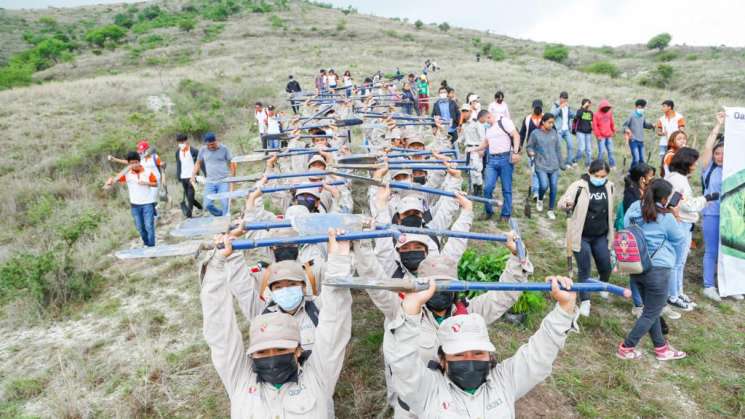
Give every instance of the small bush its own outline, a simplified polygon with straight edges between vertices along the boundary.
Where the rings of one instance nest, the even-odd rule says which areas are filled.
[[[599,61],[601,62],[596,62],[589,65],[582,70],[588,73],[599,74],[604,74],[608,75],[612,78],[616,78],[620,75],[620,71],[617,66],[612,63],[605,61]]]
[[[615,51],[613,47],[607,46],[603,46],[598,49],[598,51],[601,53],[606,55],[611,56],[615,55]]]
[[[0,68],[0,90],[5,90],[10,88],[30,85],[32,82],[32,75],[35,69],[32,65],[25,63],[13,63]]]
[[[550,44],[545,46],[543,56],[543,58],[555,62],[562,63],[568,58],[569,54],[569,49],[565,46],[561,44]]]
[[[501,247],[492,252],[486,253],[477,253],[475,249],[469,249],[464,252],[458,264],[458,277],[462,280],[466,281],[485,282],[497,282],[505,268],[507,262],[511,253],[508,249]],[[465,294],[469,299],[484,292],[483,291],[470,291]]]
[[[662,62],[667,62],[672,61],[678,58],[679,58],[679,54],[677,52],[668,50],[669,51],[663,51],[658,53],[655,57],[656,60]]]
[[[126,36],[126,31],[119,26],[113,24],[110,25],[99,27],[88,31],[85,36],[85,40],[91,44],[98,47],[103,47],[107,41],[118,42]]]
[[[415,41],[415,37],[413,35],[406,33],[408,34],[404,34],[401,39],[404,41],[409,42],[413,42]]]
[[[220,0],[208,3],[208,6],[203,11],[203,16],[208,19],[215,21],[225,21],[232,15],[238,13],[240,10],[240,6],[233,0]]]
[[[273,8],[271,4],[267,3],[263,0],[259,2],[251,2],[248,6],[248,10],[253,13],[269,13],[273,11]],[[277,4],[277,8],[281,10],[285,10],[288,6],[284,3],[280,3],[274,2]]]
[[[195,18],[191,17],[185,17],[180,20],[179,21],[178,25],[179,29],[183,31],[188,32],[192,31],[196,26],[196,22]]]
[[[329,3],[322,2],[318,1],[310,1],[310,4],[312,4],[318,7],[319,7],[327,9],[333,9],[333,4]]]
[[[657,35],[650,39],[646,45],[648,49],[657,49],[661,51],[669,45],[671,41],[672,37],[669,33],[662,33]]]
[[[135,23],[134,17],[130,14],[120,13],[114,16],[114,24],[128,29],[132,27]]]
[[[477,48],[479,48],[481,44],[481,38],[479,37],[473,37],[471,40],[473,46]]]
[[[358,10],[350,5],[349,5],[346,7],[341,9],[341,12],[346,15],[352,14],[356,14]]]
[[[545,299],[541,293],[537,292],[523,292],[518,300],[510,311],[516,314],[537,314],[542,312],[545,308],[547,304]]]
[[[44,194],[37,197],[28,207],[25,211],[24,223],[32,226],[41,224],[50,218],[55,209],[60,206],[61,202],[51,195]]]
[[[152,5],[144,7],[138,16],[140,21],[154,20],[161,16],[164,12],[160,8],[158,5]]]
[[[204,28],[204,33],[203,42],[211,42],[217,39],[217,38],[224,28],[224,24],[212,24]]]
[[[336,30],[338,32],[340,32],[345,30],[346,28],[346,22],[344,19],[340,19],[337,21]]]
[[[271,27],[274,29],[280,29],[285,27],[285,23],[283,19],[276,15],[272,15],[270,18]]]
[[[674,69],[672,66],[665,64],[660,64],[649,76],[641,79],[640,84],[644,86],[652,86],[660,88],[665,88],[669,87],[672,81],[674,74]]]
[[[22,378],[16,379],[7,383],[5,387],[5,399],[12,401],[22,401],[31,399],[41,394],[46,386],[46,381],[38,378],[27,378]]]
[[[494,61],[501,61],[505,59],[506,57],[504,50],[498,47],[492,47],[489,52],[488,57],[489,58]]]
[[[414,24],[416,29],[419,30],[424,26],[424,23],[420,20],[416,20]]]
[[[438,25],[438,27],[441,31],[446,32],[450,29],[450,25],[446,22],[442,22],[442,23]]]
[[[699,58],[697,54],[692,54],[694,53],[686,55],[686,60],[689,61],[695,61]]]

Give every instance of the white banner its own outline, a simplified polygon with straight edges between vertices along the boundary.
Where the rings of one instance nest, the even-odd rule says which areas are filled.
[[[737,294],[745,294],[745,157],[745,108],[725,108],[726,112],[723,175],[720,214],[720,242],[718,278],[719,295],[726,296]]]

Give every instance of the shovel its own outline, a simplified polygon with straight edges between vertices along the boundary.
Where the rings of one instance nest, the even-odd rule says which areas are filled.
[[[342,180],[336,180],[338,181],[324,182],[298,183],[298,184],[283,185],[261,188],[263,194],[271,193],[294,190],[309,189],[320,188],[325,185],[336,186],[344,185],[346,182]],[[244,197],[256,189],[254,188],[250,188],[248,189],[244,189],[226,192],[212,194],[205,196],[209,200],[213,200],[230,199]]]
[[[280,158],[291,157],[303,155],[309,155],[318,154],[320,150],[314,149],[307,149],[303,150],[273,154],[255,153],[244,155],[234,157],[231,161],[232,163],[255,162],[268,160],[273,157],[276,156]],[[338,151],[338,148],[329,148],[320,151],[333,152]]]
[[[356,277],[350,277],[336,280],[325,280],[322,285],[327,286],[341,287],[353,289],[379,289],[397,292],[414,292],[423,291],[429,288],[429,281],[425,278],[413,278],[380,280]],[[437,291],[454,292],[479,291],[498,291],[502,292],[521,291],[551,292],[551,284],[534,282],[514,283],[492,282],[481,282],[445,279],[435,279]],[[631,290],[611,284],[603,283],[574,283],[571,288],[567,289],[560,285],[560,290],[576,292],[609,292],[625,298],[630,298]]]
[[[330,174],[334,174],[334,172],[324,171],[308,171],[310,172],[287,173],[283,173],[267,175],[266,176],[267,180],[273,180],[290,178],[311,177],[322,177]],[[266,175],[258,174],[260,175],[252,175],[228,177],[222,180],[221,182],[226,183],[256,182]]]

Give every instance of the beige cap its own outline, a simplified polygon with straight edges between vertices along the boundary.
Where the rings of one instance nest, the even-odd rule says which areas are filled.
[[[428,255],[419,265],[417,271],[417,276],[420,278],[427,278],[446,279],[457,280],[458,278],[457,271],[458,261],[450,257],[442,256]]]
[[[407,137],[407,145],[418,144],[425,145],[425,143],[421,136],[417,134],[409,137]]]
[[[410,177],[412,176],[412,170],[410,169],[399,169],[391,171],[391,177],[394,181],[397,176],[403,175],[406,175]]]
[[[312,164],[316,163],[317,162],[323,163],[326,167],[327,163],[324,157],[319,154],[316,154],[311,157],[307,164],[307,167],[310,168]]]
[[[400,235],[396,243],[396,250],[403,246],[409,243],[414,242],[418,242],[426,246],[429,251],[429,243],[431,240],[431,238],[425,235],[413,234],[400,234]]]
[[[422,201],[419,197],[415,196],[404,196],[399,202],[395,211],[400,214],[410,210],[416,210],[422,213],[426,212]]]
[[[252,320],[250,328],[250,345],[248,349],[248,354],[250,355],[256,352],[272,348],[291,349],[298,347],[300,340],[300,334],[298,322],[290,315],[279,311],[260,315]]]
[[[457,354],[468,351],[480,351],[495,352],[495,347],[490,341],[486,324],[482,316],[474,313],[453,316],[444,320],[440,325],[437,332],[437,336],[440,343],[445,354]]]
[[[290,260],[286,260],[274,263],[267,268],[270,270],[267,285],[271,289],[271,285],[282,280],[287,280],[305,282],[306,280],[306,275],[302,264],[296,261]]]
[[[285,213],[284,218],[292,221],[293,218],[298,217],[306,216],[310,214],[310,211],[305,206],[301,205],[291,205],[286,209]],[[276,229],[279,230],[293,230],[291,229]]]
[[[313,189],[297,189],[294,194],[295,196],[304,194],[308,194],[314,196],[319,199],[321,199],[321,192],[320,190],[316,188],[311,188]]]

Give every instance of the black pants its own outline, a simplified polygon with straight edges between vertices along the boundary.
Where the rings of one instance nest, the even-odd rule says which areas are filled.
[[[663,333],[663,327],[661,321],[661,313],[667,303],[668,292],[667,288],[670,275],[670,268],[653,267],[648,271],[639,275],[630,275],[630,279],[635,283],[639,290],[643,301],[643,310],[641,315],[627,336],[624,341],[624,346],[628,348],[636,346],[644,335],[648,332],[656,349],[665,345],[665,339]]]
[[[603,235],[595,237],[589,237],[583,236],[581,240],[581,248],[580,252],[573,252],[578,266],[578,276],[579,282],[587,282],[591,272],[591,258],[595,260],[596,267],[599,274],[599,280],[603,282],[608,282],[612,270],[608,246],[607,235]],[[590,300],[589,293],[580,293],[580,301]]]
[[[292,102],[292,109],[294,114],[298,114],[299,110],[299,104],[295,103],[297,102]]]
[[[191,218],[192,216],[193,206],[201,210],[203,209],[202,205],[195,199],[195,192],[194,188],[189,179],[180,179],[182,186],[184,190],[184,196],[181,203],[181,207],[182,211],[187,218]]]

